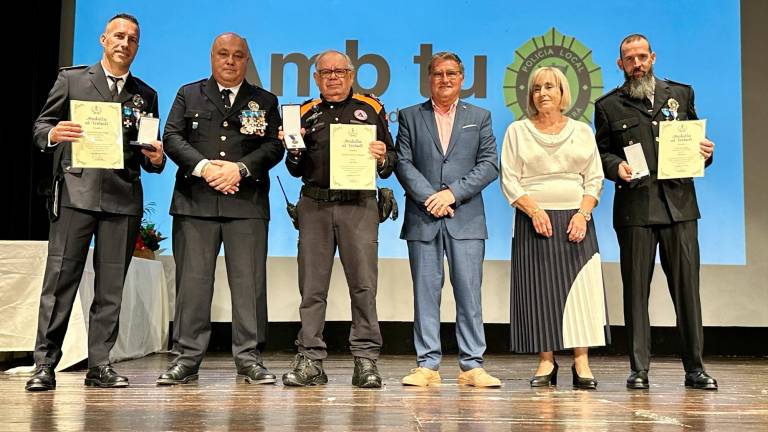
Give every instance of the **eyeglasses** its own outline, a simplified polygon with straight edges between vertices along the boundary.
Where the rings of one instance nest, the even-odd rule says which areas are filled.
[[[447,79],[452,81],[456,79],[461,75],[460,71],[453,70],[450,70],[446,71],[435,71],[431,73],[431,78],[437,80],[441,78],[444,77]]]
[[[344,78],[353,71],[350,69],[321,69],[317,71],[322,78],[327,79],[331,77],[332,75],[339,78]]]

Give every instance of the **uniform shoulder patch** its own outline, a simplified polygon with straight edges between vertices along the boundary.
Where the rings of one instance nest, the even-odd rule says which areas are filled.
[[[383,108],[383,104],[374,95],[370,94],[356,94],[356,93],[352,95],[352,98],[363,102],[369,104],[373,108],[378,115]]]
[[[300,114],[302,117],[311,109],[322,102],[322,99],[318,98],[314,99],[312,99],[308,100],[303,103],[302,104],[300,110]]]

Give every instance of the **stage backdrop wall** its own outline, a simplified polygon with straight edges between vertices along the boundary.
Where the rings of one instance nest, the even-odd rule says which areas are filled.
[[[297,103],[318,95],[309,68],[313,55],[330,47],[349,53],[358,68],[357,91],[377,93],[386,106],[393,136],[397,134],[396,110],[423,101],[427,94],[426,65],[431,53],[449,49],[461,55],[467,68],[464,96],[468,101],[491,110],[499,148],[506,126],[522,114],[528,74],[538,65],[556,65],[567,74],[576,101],[567,114],[591,124],[594,99],[620,84],[624,77],[616,65],[619,41],[630,32],[642,32],[649,37],[657,54],[656,75],[695,85],[697,113],[707,120],[707,136],[718,144],[715,163],[697,183],[699,203],[704,216],[700,223],[704,316],[706,325],[768,325],[766,302],[754,303],[755,298],[767,298],[765,289],[731,285],[735,275],[748,274],[745,218],[742,131],[742,75],[739,1],[651,1],[639,9],[616,3],[551,1],[544,10],[523,2],[488,1],[470,5],[461,1],[361,3],[330,1],[319,7],[313,2],[260,2],[250,5],[239,2],[218,2],[215,8],[203,1],[133,2],[78,0],[75,13],[73,64],[91,64],[101,55],[98,38],[108,17],[121,10],[136,15],[142,24],[141,45],[132,71],[159,91],[162,117],[166,116],[179,86],[210,76],[210,47],[215,35],[232,30],[248,39],[252,56],[247,79],[279,95],[281,103]],[[505,322],[507,318],[512,211],[495,182],[484,191],[489,227],[484,295],[488,322]],[[270,279],[279,274],[280,287],[270,286],[270,300],[283,291],[297,293],[295,256],[297,236],[283,210],[285,204],[274,179],[280,175],[291,200],[297,199],[300,182],[288,175],[282,163],[272,171],[270,242]],[[385,320],[412,320],[410,304],[411,288],[405,243],[398,238],[401,220],[380,225],[381,282],[379,311]],[[618,250],[611,224],[612,183],[607,182],[600,205],[595,212],[612,324],[621,324],[621,292],[617,266]],[[167,213],[176,167],[171,163],[161,176],[144,176],[145,201],[156,203],[157,212],[151,217],[165,235],[171,234],[171,218]],[[654,280],[652,321],[658,325],[674,325],[674,317],[660,270]],[[348,308],[343,302],[329,311],[329,318],[348,319]],[[380,184],[395,189],[400,206],[404,206],[402,189],[393,177]],[[334,277],[332,291],[343,297],[346,287],[342,277]],[[272,320],[295,320],[294,313],[277,317],[271,310]],[[219,276],[216,289],[226,289],[226,281]],[[454,311],[448,306],[444,318],[451,319]],[[170,250],[170,239],[162,245]],[[702,59],[716,56],[717,62]]]

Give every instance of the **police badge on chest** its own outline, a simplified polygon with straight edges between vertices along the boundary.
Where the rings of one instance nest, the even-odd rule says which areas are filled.
[[[239,117],[241,124],[240,133],[247,135],[264,136],[267,125],[266,118],[266,113],[264,110],[260,110],[259,104],[253,100],[248,103],[248,110],[242,110]]]

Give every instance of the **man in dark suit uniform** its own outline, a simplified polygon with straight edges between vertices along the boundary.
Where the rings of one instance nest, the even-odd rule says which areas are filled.
[[[223,242],[232,302],[232,348],[238,375],[247,382],[260,384],[275,383],[275,377],[262,365],[261,350],[266,340],[267,314],[266,279],[267,235],[269,215],[269,170],[281,160],[284,150],[277,136],[280,119],[275,95],[244,81],[249,52],[246,40],[233,33],[225,33],[215,39],[211,52],[212,77],[186,85],[179,90],[167,120],[164,135],[169,156],[178,166],[170,212],[173,216],[173,249],[176,268],[176,348],[179,353],[167,371],[158,378],[157,384],[181,384],[197,379],[197,372],[208,345],[211,331],[210,318],[216,260]]]
[[[665,80],[657,80],[652,73],[656,56],[644,35],[634,34],[626,37],[620,45],[620,57],[616,63],[624,71],[626,80],[624,84],[596,101],[595,121],[597,142],[601,155],[605,176],[616,183],[613,220],[619,243],[622,280],[624,289],[624,314],[627,328],[632,372],[627,381],[627,388],[644,389],[649,387],[647,372],[650,366],[650,332],[648,300],[657,244],[660,248],[660,257],[674,305],[683,348],[682,357],[686,373],[685,386],[701,389],[717,389],[717,381],[705,372],[702,360],[703,336],[699,290],[699,271],[700,265],[697,220],[700,216],[693,180],[689,178],[666,180],[657,179],[659,122],[666,120],[695,120],[694,93],[690,86]],[[638,179],[632,179],[632,170],[625,159],[624,147],[640,143],[651,175]],[[708,167],[712,162],[714,144],[706,139],[700,143],[700,153]]]
[[[56,385],[54,370],[62,355],[61,348],[92,237],[96,237],[94,256],[95,283],[88,328],[88,370],[85,381],[87,386],[110,387],[126,387],[129,381],[116,373],[109,363],[109,352],[116,342],[124,279],[130,262],[143,212],[143,196],[140,178],[140,166],[148,172],[161,173],[165,161],[160,140],[152,142],[153,150],[138,149],[128,143],[137,138],[137,118],[148,113],[156,117],[158,112],[156,91],[128,72],[138,50],[139,26],[135,17],[121,13],[110,19],[99,41],[104,49],[101,61],[89,67],[83,66],[62,69],[34,126],[35,145],[43,151],[54,152],[54,184],[47,260],[39,311],[37,339],[34,356],[37,367],[34,376],[26,383],[26,390],[53,390]],[[81,125],[68,120],[71,100],[122,103],[124,169],[93,169],[72,167],[71,142],[82,136]]]

